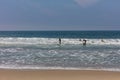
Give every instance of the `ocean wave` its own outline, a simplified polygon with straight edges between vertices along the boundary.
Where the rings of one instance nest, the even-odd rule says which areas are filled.
[[[17,37],[13,38],[12,37],[6,38],[2,38],[1,36],[0,41],[1,46],[2,44],[6,45],[4,44],[14,45],[19,44],[23,45],[22,44],[29,45],[33,45],[48,44],[48,45],[55,44],[59,44],[59,42],[58,38],[18,38],[20,37],[16,38]],[[94,44],[101,45],[105,45],[103,44],[110,45],[120,45],[120,39],[86,39],[84,40],[87,40],[87,44],[91,44],[96,45]],[[84,39],[75,39],[63,38],[65,39],[61,39],[61,43],[63,43],[60,45],[69,44],[76,44],[74,45],[79,44],[77,45],[82,44],[83,44],[83,41]]]

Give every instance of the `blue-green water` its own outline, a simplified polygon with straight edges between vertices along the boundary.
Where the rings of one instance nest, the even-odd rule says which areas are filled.
[[[0,31],[0,37],[35,37],[50,38],[60,38],[58,37],[63,38],[94,38],[92,39],[101,38],[99,39],[104,38],[120,38],[120,31]]]
[[[106,70],[120,69],[120,31],[0,31],[0,68],[22,69],[94,69],[101,70],[99,69]],[[83,46],[84,39],[88,40],[86,46]],[[57,38],[61,38],[61,46],[59,43],[59,39]]]

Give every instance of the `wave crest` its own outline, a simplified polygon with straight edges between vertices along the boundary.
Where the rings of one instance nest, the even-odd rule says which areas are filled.
[[[59,44],[59,40],[56,38],[14,38],[10,37],[12,38],[0,38],[0,44],[27,44],[25,45],[30,44],[32,45],[33,43],[34,45],[37,44]],[[111,44],[116,45],[120,45],[120,39],[85,39],[87,40],[87,44],[93,44],[102,45],[106,44],[111,45]],[[62,39],[62,44],[83,44],[83,39],[74,39],[64,38],[66,39]]]

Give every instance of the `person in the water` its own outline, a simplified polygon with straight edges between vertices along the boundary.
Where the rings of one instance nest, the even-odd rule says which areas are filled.
[[[84,47],[87,43],[87,40],[84,39],[83,41],[83,45]]]
[[[101,42],[105,42],[102,38]]]
[[[61,46],[61,38],[59,38],[59,43]]]

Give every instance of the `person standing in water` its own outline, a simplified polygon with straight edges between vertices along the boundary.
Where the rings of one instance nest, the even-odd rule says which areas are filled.
[[[61,46],[61,38],[59,38],[59,43]]]
[[[84,39],[83,41],[83,45],[84,47],[87,43],[87,40]]]

